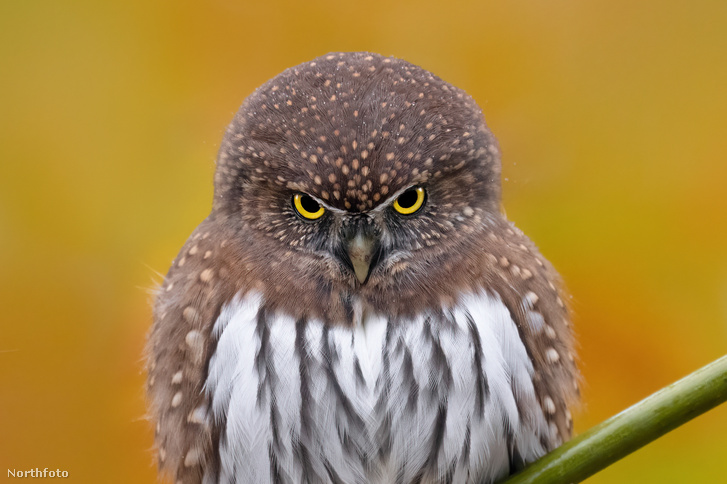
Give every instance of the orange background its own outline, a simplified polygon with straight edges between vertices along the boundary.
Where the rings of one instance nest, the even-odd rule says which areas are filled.
[[[414,61],[475,96],[502,147],[505,204],[509,217],[530,235],[559,269],[572,292],[585,385],[583,405],[575,424],[580,432],[726,352],[727,337],[727,1],[512,1],[300,2],[188,2],[23,0],[0,3],[0,480],[6,480],[5,469],[61,468],[79,483],[152,483],[155,475],[150,452],[152,433],[144,416],[142,349],[150,322],[149,293],[192,230],[210,209],[214,160],[225,126],[250,91],[285,68],[333,50],[369,50]],[[727,409],[718,408],[590,479],[594,483],[651,482],[715,482],[727,473]]]

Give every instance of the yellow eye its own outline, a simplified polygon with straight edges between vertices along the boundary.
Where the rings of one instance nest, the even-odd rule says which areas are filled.
[[[315,220],[319,218],[324,214],[325,210],[317,201],[308,195],[300,193],[296,193],[293,198],[293,205],[297,213],[307,220]]]
[[[404,215],[409,215],[414,213],[420,209],[423,206],[425,198],[425,190],[421,187],[416,187],[405,191],[394,201],[393,206],[396,211]]]

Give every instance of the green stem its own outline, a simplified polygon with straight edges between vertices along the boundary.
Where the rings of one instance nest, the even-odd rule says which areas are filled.
[[[571,440],[502,483],[506,484],[579,482],[670,431],[727,400],[727,355],[719,359],[655,393],[624,411]]]

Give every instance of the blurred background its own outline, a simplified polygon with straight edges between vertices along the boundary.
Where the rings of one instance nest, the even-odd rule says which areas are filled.
[[[727,3],[723,1],[513,0],[506,2],[459,1],[287,2],[96,1],[28,0],[0,2],[0,478],[5,479],[5,469],[60,468],[78,483],[154,483],[151,428],[145,420],[143,346],[150,323],[150,295],[186,238],[211,209],[213,164],[226,124],[253,89],[284,69],[330,51],[367,50],[408,59],[466,90],[480,103],[503,151],[504,202],[509,217],[531,236],[560,271],[572,294],[585,387],[575,429],[581,432],[727,352]],[[590,479],[589,483],[660,482],[717,482],[727,473],[727,406],[706,414]]]

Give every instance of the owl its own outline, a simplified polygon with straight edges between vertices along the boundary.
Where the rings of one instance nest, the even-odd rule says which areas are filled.
[[[569,315],[556,272],[532,243],[501,211],[500,157],[497,144],[473,98],[425,70],[400,59],[360,52],[329,54],[280,73],[247,98],[226,131],[217,158],[212,209],[183,246],[157,293],[148,348],[148,391],[159,465],[177,483],[403,483],[489,483],[515,472],[568,439],[573,429],[569,410],[578,392]]]

